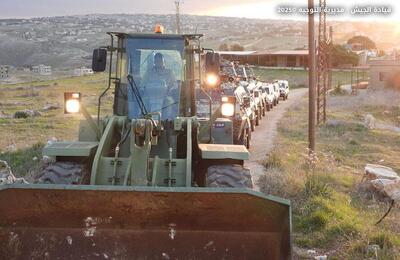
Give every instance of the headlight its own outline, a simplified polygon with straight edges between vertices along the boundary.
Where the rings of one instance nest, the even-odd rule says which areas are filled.
[[[234,104],[228,103],[224,103],[223,105],[222,103],[221,110],[221,114],[224,116],[229,117],[234,115]]]
[[[206,80],[208,85],[209,86],[213,87],[217,85],[218,81],[218,77],[214,74],[209,74],[206,76]]]
[[[66,112],[69,113],[78,113],[80,109],[80,105],[78,100],[67,100],[66,103]]]
[[[81,97],[80,93],[64,93],[64,100],[65,104],[64,109],[65,107],[65,113],[76,113],[80,112],[80,101]]]

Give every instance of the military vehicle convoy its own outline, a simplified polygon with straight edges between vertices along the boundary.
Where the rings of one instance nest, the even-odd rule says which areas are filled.
[[[275,82],[279,84],[280,93],[280,97],[284,100],[286,100],[288,98],[290,89],[289,84],[290,83],[286,80],[276,80]]]
[[[232,136],[232,128],[226,128],[234,118],[237,108],[244,109],[242,122],[248,122],[252,102],[250,92],[246,90],[247,95],[239,95],[236,90],[244,88],[238,84],[234,92],[239,98],[234,104],[232,97],[221,96],[220,114],[212,110],[212,97],[208,96],[209,104],[208,118],[202,124],[197,115],[197,94],[216,88],[220,81],[217,55],[210,51],[203,63],[201,56],[206,52],[201,45],[201,34],[163,34],[158,26],[157,33],[137,34],[110,32],[111,45],[93,51],[93,70],[100,73],[106,70],[108,61],[109,84],[99,98],[97,118],[93,118],[86,110],[84,97],[78,92],[64,93],[64,112],[70,114],[82,114],[85,118],[80,125],[78,141],[55,142],[44,147],[44,154],[55,159],[36,178],[35,184],[0,184],[0,259],[92,259],[98,256],[117,259],[291,259],[291,222],[290,203],[286,200],[251,190],[252,182],[250,171],[242,166],[250,154],[244,145],[214,143],[213,130],[214,119],[226,115],[223,128]],[[114,94],[113,115],[102,115],[101,110],[103,97],[112,90]]]

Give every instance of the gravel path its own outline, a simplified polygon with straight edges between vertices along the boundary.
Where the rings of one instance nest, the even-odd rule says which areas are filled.
[[[288,108],[294,104],[303,96],[308,93],[308,89],[297,89],[291,90],[289,95],[289,99],[285,101],[280,100],[279,104],[266,114],[266,116],[260,122],[260,124],[252,134],[251,146],[250,151],[250,160],[245,163],[245,166],[250,169],[253,180],[255,190],[259,190],[258,181],[259,177],[264,173],[265,169],[262,164],[266,157],[266,155],[270,153],[273,148],[277,132],[277,125],[280,119],[284,115]]]

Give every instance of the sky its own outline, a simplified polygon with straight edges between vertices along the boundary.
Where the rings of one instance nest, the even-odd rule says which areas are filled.
[[[109,0],[0,0],[0,18],[22,18],[81,14],[100,13],[142,13],[163,14],[174,13],[174,0]],[[298,9],[307,6],[307,0],[191,0],[183,0],[181,7],[182,13],[191,14],[242,17],[250,18],[273,19],[288,19],[305,20],[307,16],[299,15]],[[380,0],[327,0],[328,7],[344,7],[345,14],[330,17],[333,19],[340,20],[365,21],[393,21],[400,22],[400,1]],[[350,13],[353,8],[366,5],[391,7],[392,11],[389,15],[377,14],[373,12],[366,15],[351,15]],[[277,12],[279,6],[284,7],[296,7],[295,14],[286,14]],[[320,0],[314,0],[316,4]]]

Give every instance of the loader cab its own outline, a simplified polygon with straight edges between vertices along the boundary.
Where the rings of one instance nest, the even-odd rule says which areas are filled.
[[[140,34],[108,33],[112,38],[112,44],[116,39],[116,46],[109,47],[110,64],[110,81],[114,81],[115,87],[113,115],[126,116],[130,119],[144,118],[149,115],[161,120],[172,120],[179,116],[193,116],[195,112],[195,107],[192,100],[195,81],[200,79],[200,45],[199,40],[202,35],[175,35],[153,34]],[[113,65],[112,56],[116,57],[116,61]]]

